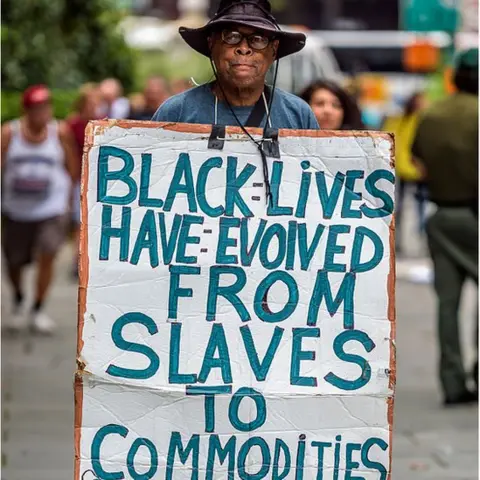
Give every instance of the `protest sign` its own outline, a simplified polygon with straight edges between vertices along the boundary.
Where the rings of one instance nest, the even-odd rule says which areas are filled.
[[[223,150],[207,149],[210,126],[100,121],[88,126],[82,185],[82,218],[77,375],[76,380],[76,479],[159,479],[338,480],[359,478],[384,480],[389,478],[395,373],[394,348],[394,246],[393,204],[394,190],[393,141],[387,133],[280,130],[280,159],[269,158],[266,173],[256,146],[237,128],[227,128]],[[267,197],[266,178],[272,189]]]

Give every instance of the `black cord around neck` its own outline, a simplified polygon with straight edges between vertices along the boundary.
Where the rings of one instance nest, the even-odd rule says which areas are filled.
[[[277,77],[278,71],[279,61],[278,58],[275,62],[275,69],[272,87],[272,89],[269,101],[267,116],[265,126],[268,126],[270,119],[273,103],[273,98],[275,93],[276,87]]]
[[[265,140],[263,137],[260,141],[255,140],[240,121],[229,101],[219,80],[215,66],[212,59],[210,58],[211,65],[215,75],[216,81],[227,105],[238,125],[242,130],[257,147],[261,156],[262,160],[263,173],[265,185],[267,205],[271,200],[271,188],[269,178],[268,164],[266,155],[263,149],[263,144]],[[274,82],[269,102],[268,110],[266,113],[266,125],[268,125],[273,99],[278,69],[278,61],[277,59],[274,77]],[[264,93],[262,90],[262,96]]]

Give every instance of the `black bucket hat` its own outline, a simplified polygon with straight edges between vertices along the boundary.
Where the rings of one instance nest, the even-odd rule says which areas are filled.
[[[188,45],[195,50],[205,56],[210,57],[210,50],[208,44],[208,37],[212,31],[225,26],[233,24],[246,26],[264,31],[279,40],[279,44],[277,54],[277,59],[281,58],[299,51],[305,46],[306,40],[306,36],[302,33],[295,33],[282,31],[271,13],[271,7],[268,0],[222,0],[216,13],[212,19],[203,27],[194,29],[183,27],[179,27],[179,33]]]

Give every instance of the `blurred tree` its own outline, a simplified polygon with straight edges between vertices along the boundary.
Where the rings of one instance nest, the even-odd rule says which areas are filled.
[[[86,81],[97,81],[107,77],[117,77],[128,90],[133,86],[135,72],[133,52],[128,48],[118,27],[123,13],[116,7],[115,0],[3,0],[1,26],[3,57],[1,71],[2,89],[21,90],[34,83],[45,83],[54,88],[68,88],[75,87]]]
[[[2,89],[24,89],[28,84],[41,82],[48,83],[58,71],[59,64],[62,63],[66,66],[61,79],[68,82],[71,76],[72,58],[65,58],[65,50],[59,26],[64,2],[59,1],[39,0],[27,0],[20,2],[13,0],[3,0],[2,5],[2,17],[1,21],[2,37],[2,50],[3,54],[1,70]]]

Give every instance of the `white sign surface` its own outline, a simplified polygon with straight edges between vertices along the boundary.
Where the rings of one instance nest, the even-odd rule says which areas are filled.
[[[393,217],[394,175],[391,138],[388,134],[357,132],[280,131],[280,159],[267,158],[267,174],[255,145],[236,128],[228,128],[223,150],[207,149],[210,126],[101,121],[90,125],[86,146],[82,190],[82,241],[79,316],[78,370],[76,384],[76,479],[273,479],[388,479],[390,470],[394,377],[394,284]]]

